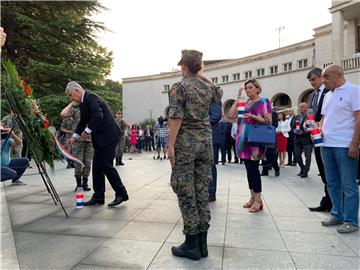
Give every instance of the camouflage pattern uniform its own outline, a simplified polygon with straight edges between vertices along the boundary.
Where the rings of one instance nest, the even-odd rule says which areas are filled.
[[[115,155],[116,159],[119,159],[119,161],[123,161],[122,160],[123,153],[125,149],[125,137],[124,135],[126,127],[123,121],[115,118],[116,122],[120,128],[120,137],[118,145],[117,144]]]
[[[75,177],[89,177],[91,168],[91,164],[93,157],[94,152],[90,136],[89,139],[85,140],[81,139],[81,138],[74,143],[72,151],[72,154],[82,161],[84,164],[84,166],[79,165],[81,164],[75,163]],[[73,120],[71,130],[74,132],[78,123],[80,119],[80,111],[78,106],[74,106],[70,109],[69,113],[70,117],[74,119]]]
[[[20,139],[21,143],[22,144],[18,145],[13,144],[10,149],[10,157],[11,159],[20,158],[21,156],[23,145],[23,137],[22,132],[20,128],[18,123],[17,122],[13,130],[18,138]],[[3,117],[1,121],[3,126],[7,128],[12,128],[13,124],[14,124],[15,118],[12,114],[10,114]]]
[[[220,101],[222,96],[222,90],[201,80],[196,76],[184,78],[179,82],[173,85],[169,94],[169,101],[168,117],[171,119],[183,119],[177,135],[174,147],[175,151],[175,164],[172,168],[171,181],[171,185],[178,198],[179,205],[182,215],[184,226],[184,235],[195,235],[200,232],[205,232],[209,229],[210,213],[208,202],[208,187],[212,178],[211,174],[212,148],[212,133],[208,114],[211,101]]]
[[[76,128],[76,125],[77,121],[75,121],[73,117],[69,116],[65,118],[64,118],[61,124],[60,129],[65,129],[71,131],[73,131],[74,123]],[[69,140],[72,136],[72,133],[65,133],[65,148],[68,152],[73,154],[72,149],[72,148],[74,148],[67,144],[68,138]]]

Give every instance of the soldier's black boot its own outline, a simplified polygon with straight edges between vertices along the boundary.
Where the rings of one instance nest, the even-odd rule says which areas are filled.
[[[119,163],[119,159],[120,158],[116,157],[116,161],[115,166],[119,166],[120,164]]]
[[[84,176],[83,179],[83,190],[85,191],[89,191],[92,189],[88,187],[88,178]]]
[[[78,188],[82,188],[83,187],[82,184],[81,177],[75,177],[76,179],[77,186],[75,188],[75,192],[76,192]]]
[[[185,242],[179,246],[177,247],[172,247],[172,253],[174,256],[183,257],[193,260],[199,260],[201,257],[199,242],[199,234],[195,234],[197,235],[185,235]]]
[[[207,231],[203,232],[200,232],[199,237],[199,242],[201,257],[206,257],[208,256],[207,239]]]
[[[67,165],[66,169],[68,169],[72,168],[71,165],[71,161],[69,160],[67,160]]]

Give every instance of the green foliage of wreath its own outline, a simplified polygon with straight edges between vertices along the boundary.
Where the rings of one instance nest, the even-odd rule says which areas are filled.
[[[41,111],[36,100],[32,96],[33,91],[30,86],[26,84],[23,80],[21,80],[15,67],[10,61],[4,61],[3,66],[6,72],[7,76],[5,76],[5,89],[3,89],[8,98],[9,104],[14,113],[19,116],[19,124],[23,132],[24,137],[32,153],[34,159],[42,163],[44,162],[48,164],[53,171],[54,169],[54,161],[62,158],[56,148],[55,135],[49,130],[49,122]]]

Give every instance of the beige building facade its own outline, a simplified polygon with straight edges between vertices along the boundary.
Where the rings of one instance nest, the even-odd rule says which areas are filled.
[[[203,71],[204,75],[211,79],[224,90],[223,102],[227,100],[236,98],[238,90],[243,83],[250,78],[255,78],[259,80],[263,89],[262,95],[267,97],[273,102],[275,109],[279,110],[290,107],[296,107],[300,101],[306,101],[312,90],[306,78],[309,71],[314,67],[323,68],[332,63],[343,66],[346,79],[355,84],[360,84],[360,56],[355,54],[360,47],[360,2],[356,0],[349,1],[332,1],[332,7],[328,9],[332,15],[332,23],[314,29],[313,38],[305,41],[277,49],[233,60],[215,61],[205,66]],[[164,110],[168,103],[168,92],[172,84],[180,80],[181,72],[171,72],[154,75],[128,78],[123,78],[123,115],[131,123],[140,122],[149,118],[155,119],[159,116],[164,114]]]

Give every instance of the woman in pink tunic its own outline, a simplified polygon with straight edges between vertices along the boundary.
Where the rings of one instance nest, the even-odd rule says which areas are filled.
[[[259,97],[262,90],[258,81],[254,79],[250,79],[245,82],[244,87],[241,87],[239,91],[239,98],[244,90],[248,98],[245,108],[245,113],[239,120],[238,130],[236,140],[236,146],[239,158],[243,159],[246,167],[248,183],[251,195],[250,200],[243,205],[244,208],[249,208],[249,212],[257,212],[263,209],[263,205],[261,195],[262,188],[261,183],[261,179],[259,169],[259,162],[265,151],[265,147],[253,146],[249,146],[247,139],[251,126],[255,124],[262,124],[271,123],[272,118],[271,115],[271,103],[266,97]],[[235,102],[229,112],[229,118],[236,119],[237,115],[237,102]]]

